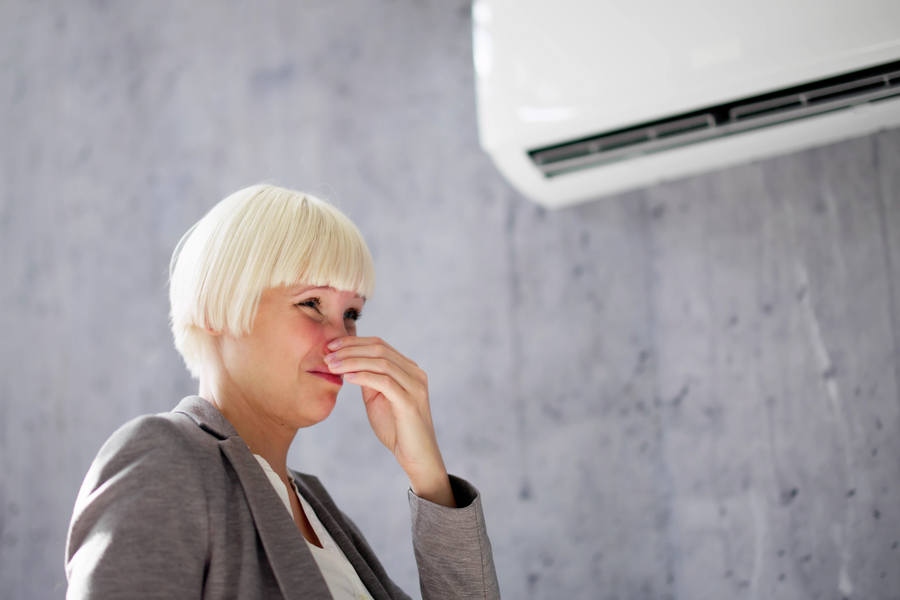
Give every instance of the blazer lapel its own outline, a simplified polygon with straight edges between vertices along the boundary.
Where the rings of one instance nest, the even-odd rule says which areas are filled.
[[[303,538],[253,454],[234,428],[217,409],[205,400],[197,396],[184,399],[173,411],[186,414],[206,431],[220,438],[219,447],[233,467],[243,489],[257,532],[284,598],[299,598],[317,600],[333,600],[320,570]]]
[[[326,497],[327,504],[316,494],[310,489],[300,477],[294,476],[294,481],[302,495],[307,500],[321,522],[354,568],[360,579],[375,600],[392,600],[389,594],[369,563],[362,555],[343,527],[339,524],[334,515],[340,513],[331,499]],[[381,569],[383,576],[387,575]]]

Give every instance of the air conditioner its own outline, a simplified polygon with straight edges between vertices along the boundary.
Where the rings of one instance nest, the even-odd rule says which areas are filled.
[[[891,0],[639,0],[592,2],[584,0],[476,0],[472,5],[474,59],[480,143],[509,182],[524,195],[548,207],[558,207],[701,172],[836,141],[900,125],[900,1]]]

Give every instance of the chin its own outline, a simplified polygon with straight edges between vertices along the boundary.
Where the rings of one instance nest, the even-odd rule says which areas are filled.
[[[332,394],[323,394],[319,395],[313,400],[306,398],[298,403],[302,406],[301,410],[296,411],[294,420],[300,428],[309,427],[323,421],[328,418],[336,406],[337,396],[336,392]]]

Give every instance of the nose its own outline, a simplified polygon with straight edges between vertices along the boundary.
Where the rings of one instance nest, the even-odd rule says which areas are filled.
[[[330,319],[326,332],[324,344],[327,350],[327,345],[336,339],[346,337],[350,335],[347,329],[344,319],[342,318],[335,322]],[[327,351],[326,353],[331,351]]]

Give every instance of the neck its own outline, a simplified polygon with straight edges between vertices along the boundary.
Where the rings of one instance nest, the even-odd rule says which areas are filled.
[[[213,404],[232,425],[253,453],[262,456],[285,483],[289,483],[286,461],[289,448],[297,432],[297,428],[291,426],[257,408],[253,400],[241,395],[228,393],[223,385],[219,385],[218,379],[201,377],[200,383],[199,396]]]

